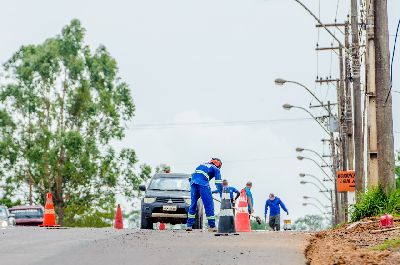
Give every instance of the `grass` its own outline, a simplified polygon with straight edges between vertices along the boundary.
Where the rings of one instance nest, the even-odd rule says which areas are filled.
[[[373,250],[378,250],[382,251],[384,250],[395,249],[400,248],[400,238],[396,238],[394,239],[390,239],[386,240],[381,244],[374,247],[373,246]]]
[[[352,207],[351,212],[351,221],[353,222],[358,221],[366,217],[380,216],[386,213],[389,213],[394,215],[398,215],[400,211],[400,189],[394,190],[388,194],[385,193],[381,187],[375,187],[370,189],[364,194],[360,195],[359,201]]]

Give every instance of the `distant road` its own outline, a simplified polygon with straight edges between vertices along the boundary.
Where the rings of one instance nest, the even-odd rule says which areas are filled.
[[[182,231],[147,231],[126,229],[118,232],[112,229],[72,229],[50,230],[38,228],[14,228],[10,229],[0,230],[0,264],[25,265],[41,265],[45,264],[58,265],[168,265],[224,265],[247,264],[252,265],[277,264],[305,264],[304,251],[308,238],[306,234],[290,232],[260,232],[244,233],[238,236],[215,237],[212,233],[196,231],[189,233]]]

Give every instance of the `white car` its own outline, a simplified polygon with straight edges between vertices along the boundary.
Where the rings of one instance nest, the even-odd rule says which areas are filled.
[[[7,207],[5,206],[0,205],[0,228],[6,228],[10,226],[15,226],[15,215],[10,213]]]

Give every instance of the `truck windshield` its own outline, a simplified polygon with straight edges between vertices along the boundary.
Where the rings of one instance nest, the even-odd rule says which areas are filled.
[[[189,182],[187,178],[156,178],[151,181],[149,188],[151,190],[158,190],[177,191],[190,191],[190,186]]]

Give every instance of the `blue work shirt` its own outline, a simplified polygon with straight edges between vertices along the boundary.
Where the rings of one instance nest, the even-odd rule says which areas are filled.
[[[203,186],[209,186],[209,181],[214,178],[215,180],[215,184],[219,192],[222,193],[222,181],[220,171],[221,170],[214,165],[214,164],[209,163],[205,163],[198,166],[195,171],[191,176],[190,183],[193,184],[197,184]]]
[[[246,193],[246,195],[249,199],[250,198],[251,203],[254,209],[254,202],[252,194],[250,188],[246,187],[245,189]],[[250,205],[248,205],[248,209],[249,213],[251,213],[251,209]]]
[[[222,188],[227,188],[229,191],[230,195],[230,199],[233,200],[234,196],[233,197],[233,193],[240,194],[240,193],[236,188],[229,186],[228,187],[224,187]],[[218,190],[214,190],[212,193],[214,194],[219,193],[221,197],[222,195]]]
[[[275,197],[274,200],[267,199],[265,206],[265,215],[267,215],[268,209],[269,207],[270,209],[270,216],[275,216],[279,214],[280,214],[280,206],[285,212],[289,212],[288,211],[286,207],[282,201],[277,197]]]

